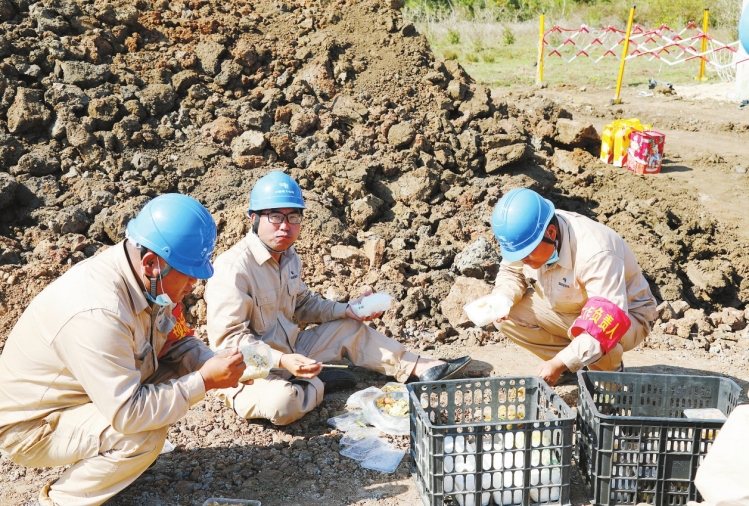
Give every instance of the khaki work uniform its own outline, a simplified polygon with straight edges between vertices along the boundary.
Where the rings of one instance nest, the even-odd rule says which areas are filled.
[[[157,359],[168,335],[153,328],[172,307],[151,309],[132,271],[122,242],[91,259],[79,263],[43,290],[26,309],[9,336],[0,360],[0,451],[13,462],[30,467],[62,466],[72,464],[59,479],[42,490],[39,499],[42,505],[100,505],[132,483],[157,457],[163,446],[169,426],[186,414],[191,405],[203,399],[206,387],[198,370],[214,353],[195,337],[186,337],[174,343],[161,358]]]
[[[535,270],[519,262],[501,262],[494,292],[502,293],[514,302],[507,320],[497,324],[497,328],[511,340],[545,360],[558,356],[573,373],[585,365],[593,364],[590,368],[602,370],[615,370],[621,365],[623,352],[636,348],[650,333],[650,323],[655,317],[656,302],[632,251],[623,239],[610,228],[578,214],[557,210],[556,215],[559,222],[561,241],[558,261],[551,266],[545,265]],[[629,314],[631,326],[618,344],[604,357],[600,345],[595,339],[585,333],[573,339],[569,331],[589,297],[604,297]]]
[[[357,365],[394,377],[404,383],[415,366],[418,356],[408,351],[398,342],[379,333],[363,323],[345,317],[347,304],[330,301],[310,291],[301,278],[302,261],[292,247],[285,251],[277,263],[254,232],[250,232],[246,237],[218,257],[214,264],[216,274],[207,282],[204,298],[207,304],[208,337],[212,348],[218,350],[254,344],[259,340],[272,347],[273,367],[279,367],[282,354],[297,353],[322,362],[338,360],[345,357]],[[239,415],[248,419],[263,418],[279,425],[285,425],[298,419],[321,403],[323,396],[323,385],[319,378],[291,380],[291,374],[285,371],[274,371],[265,379],[255,380],[253,384],[220,391],[224,399]],[[324,322],[300,332],[298,322]]]

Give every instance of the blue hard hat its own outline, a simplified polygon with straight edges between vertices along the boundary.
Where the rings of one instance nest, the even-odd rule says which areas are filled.
[[[273,171],[264,176],[256,182],[250,194],[249,207],[249,214],[257,211],[269,209],[294,208],[306,209],[301,189],[295,180],[285,173],[278,171]]]
[[[739,24],[738,30],[739,34],[739,39],[744,50],[749,54],[749,4],[747,4],[740,19]]]
[[[520,261],[529,255],[541,242],[546,229],[554,216],[555,208],[551,201],[545,199],[533,190],[522,188],[510,190],[499,200],[494,209],[491,220],[491,225],[495,236],[499,242],[503,258],[511,262]]]
[[[214,249],[217,235],[215,223],[209,211],[195,199],[181,194],[164,194],[148,202],[134,219],[127,224],[127,237],[139,245],[147,248],[164,259],[170,266],[186,275],[200,279],[210,278],[213,274],[214,270],[210,260]]]

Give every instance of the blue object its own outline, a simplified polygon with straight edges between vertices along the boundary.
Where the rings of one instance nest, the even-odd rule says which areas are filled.
[[[272,209],[293,208],[306,209],[301,189],[295,180],[285,173],[278,171],[273,171],[259,179],[253,188],[250,195],[248,215],[258,211]]]
[[[747,4],[743,11],[742,15],[739,22],[739,39],[742,46],[747,53],[749,53],[749,4]]]
[[[210,260],[214,249],[217,235],[216,226],[208,210],[195,199],[181,194],[164,194],[148,202],[136,217],[127,224],[127,236],[139,245],[147,248],[163,258],[170,266],[186,275],[200,279],[210,278],[214,271]]]
[[[495,236],[499,242],[503,258],[511,262],[519,261],[528,256],[540,243],[547,227],[554,215],[555,208],[551,201],[545,199],[533,190],[522,188],[511,190],[502,197],[496,205],[491,218],[491,225]]]

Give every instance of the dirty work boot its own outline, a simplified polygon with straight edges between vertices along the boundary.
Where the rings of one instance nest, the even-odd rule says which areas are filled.
[[[324,391],[326,394],[338,391],[352,389],[356,387],[357,381],[356,376],[351,372],[343,370],[324,370],[316,376],[324,383]]]
[[[466,356],[455,359],[444,359],[445,364],[441,364],[428,369],[418,377],[419,381],[424,382],[429,382],[450,379],[454,378],[462,372],[472,360],[470,356]]]

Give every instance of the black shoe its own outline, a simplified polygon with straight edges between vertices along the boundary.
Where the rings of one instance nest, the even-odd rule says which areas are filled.
[[[344,370],[323,370],[317,376],[325,385],[325,393],[330,393],[343,390],[355,389],[357,382],[356,376],[352,373]]]
[[[462,372],[472,360],[468,355],[457,359],[444,359],[445,363],[432,367],[420,375],[419,376],[419,381],[424,382],[430,382],[444,380],[453,378]]]

